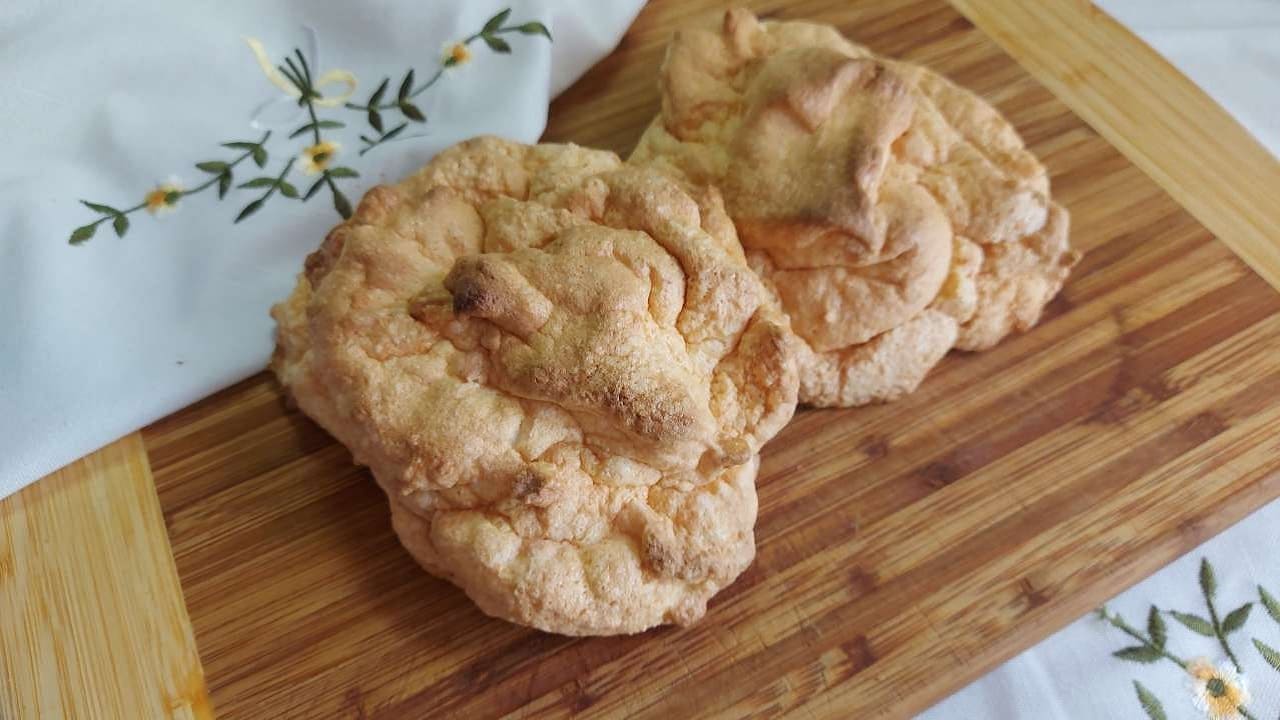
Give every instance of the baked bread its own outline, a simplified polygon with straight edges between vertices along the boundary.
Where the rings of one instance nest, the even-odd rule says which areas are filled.
[[[308,259],[292,296],[272,310],[279,329],[273,369],[301,408],[351,449],[357,462],[368,465],[390,499],[393,524],[404,545],[424,568],[459,585],[486,613],[543,630],[572,635],[638,632],[661,623],[690,624],[704,613],[707,600],[741,573],[753,558],[757,453],[794,413],[798,382],[792,336],[769,294],[746,264],[717,192],[705,188],[693,196],[663,174],[622,165],[614,154],[567,145],[526,145],[482,137],[447,150],[414,176],[395,186],[376,186]]]
[[[730,10],[720,31],[682,30],[671,41],[661,73],[662,108],[630,159],[697,183],[719,187],[752,266],[776,293],[802,341],[800,401],[821,406],[848,406],[893,399],[914,390],[926,373],[952,348],[978,350],[991,347],[1011,331],[1032,327],[1079,257],[1068,247],[1068,213],[1050,200],[1047,174],[1007,121],[983,100],[923,67],[876,57],[827,26],[801,22],[761,22],[747,10]]]

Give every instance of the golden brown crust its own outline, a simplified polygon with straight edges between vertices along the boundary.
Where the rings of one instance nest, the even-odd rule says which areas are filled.
[[[272,311],[279,325],[275,371],[303,409],[352,449],[357,461],[368,465],[390,497],[397,532],[424,567],[459,584],[484,610],[514,621],[565,634],[633,633],[658,623],[696,621],[709,597],[739,574],[752,557],[755,455],[795,410],[798,376],[787,323],[743,258],[717,194],[707,190],[694,197],[660,174],[623,166],[611,153],[554,145],[531,146],[484,137],[453,147],[399,186],[374,188],[308,261],[292,296]]]
[[[1078,255],[1067,246],[1065,210],[1049,202],[1047,173],[1003,117],[982,100],[923,67],[878,58],[829,27],[802,22],[762,23],[746,10],[730,10],[719,31],[681,31],[671,43],[661,72],[662,112],[645,133],[631,159],[698,183],[719,186],[752,265],[777,293],[807,351],[802,357],[802,373],[825,377],[802,385],[801,401],[819,405],[845,405],[894,398],[914,388],[926,371],[920,356],[885,357],[891,348],[908,346],[886,339],[860,353],[856,349],[935,310],[953,319],[958,327],[946,332],[937,318],[916,325],[930,328],[929,365],[946,354],[936,346],[947,336],[961,349],[981,349],[1035,323],[1044,304],[1057,292]],[[856,393],[846,389],[857,381],[871,383]]]
[[[467,509],[420,512],[402,500],[391,498],[392,525],[407,550],[424,568],[459,585],[488,614],[551,632],[573,635],[602,635],[639,632],[662,623],[691,624],[704,614],[708,599],[738,576],[754,559],[755,479],[758,458],[719,472],[710,481],[687,490],[657,486],[620,491],[585,482],[581,492],[571,495],[575,506],[560,498],[547,509],[532,510],[513,499],[493,511]],[[552,525],[583,520],[601,525],[588,541],[553,537],[539,524]],[[549,520],[536,517],[540,514],[566,516]]]
[[[848,407],[894,400],[914,391],[925,376],[954,345],[957,334],[957,324],[953,318],[935,310],[927,310],[865,343],[826,353],[802,352],[800,363],[804,370],[801,379],[801,392],[805,397],[822,399],[825,405]]]

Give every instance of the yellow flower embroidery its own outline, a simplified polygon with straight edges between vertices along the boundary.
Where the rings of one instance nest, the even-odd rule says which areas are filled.
[[[464,64],[470,60],[471,56],[471,52],[465,43],[459,42],[447,46],[443,55],[443,62],[446,67],[451,67]]]
[[[361,136],[360,155],[395,138],[422,137],[402,133],[413,123],[427,123],[426,114],[412,102],[445,75],[443,70],[468,63],[473,56],[468,44],[481,40],[493,53],[512,54],[512,46],[500,36],[515,33],[552,39],[548,27],[538,20],[509,24],[510,7],[491,16],[475,33],[443,46],[438,64],[432,63],[430,79],[415,81],[415,68],[408,68],[397,86],[391,76],[385,76],[363,104],[347,102],[357,87],[356,75],[338,67],[322,72],[314,28],[303,26],[304,41],[289,54],[273,59],[259,38],[243,37],[264,77],[278,90],[251,112],[249,126],[260,129],[287,124],[294,128],[287,138],[309,137],[315,143],[300,151],[291,143],[286,153],[292,156],[277,174],[262,175],[237,183],[249,163],[264,170],[277,151],[266,146],[273,132],[267,129],[259,140],[235,140],[221,143],[222,147],[237,152],[233,157],[215,157],[195,163],[195,169],[208,175],[188,189],[173,178],[145,192],[140,202],[124,203],[127,207],[81,199],[80,203],[96,216],[71,231],[66,240],[73,246],[90,241],[104,224],[122,238],[131,228],[130,216],[145,211],[156,216],[174,210],[178,204],[207,190],[221,201],[234,189],[262,191],[241,209],[233,222],[241,222],[261,209],[273,196],[307,201],[326,186],[331,191],[334,209],[345,219],[352,215],[351,203],[339,188],[337,180],[359,177],[357,170],[334,163],[341,146],[326,139],[327,130],[345,127],[345,123],[317,112],[318,108],[356,112],[366,119],[373,132]],[[289,174],[300,166],[308,175],[324,174],[303,195],[288,180]],[[393,99],[386,90],[398,87]]]
[[[180,181],[172,177],[168,181],[160,184],[144,196],[146,210],[153,215],[165,214],[173,210],[182,196],[183,188]]]
[[[302,170],[307,174],[312,175],[325,171],[330,165],[333,159],[340,149],[340,144],[330,141],[324,141],[305,148],[302,152],[300,157]]]
[[[1198,659],[1188,663],[1187,670],[1191,677],[1194,704],[1212,720],[1235,720],[1243,717],[1239,709],[1250,702],[1250,695],[1244,680],[1230,664],[1225,663],[1215,666],[1206,660]]]

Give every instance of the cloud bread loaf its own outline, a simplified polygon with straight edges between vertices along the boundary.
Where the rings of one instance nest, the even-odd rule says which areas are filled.
[[[661,71],[662,108],[629,160],[720,189],[751,265],[777,295],[800,339],[801,401],[822,406],[849,406],[894,399],[915,389],[926,373],[953,347],[980,351],[1035,323],[1079,256],[1068,247],[1068,212],[1050,200],[1047,173],[1006,120],[983,100],[923,67],[876,57],[827,26],[801,22],[761,22],[746,10],[730,10],[719,31],[689,30],[675,34]]]
[[[393,524],[404,545],[426,569],[459,585],[486,613],[555,633],[612,634],[698,620],[709,598],[739,574],[754,557],[755,479],[759,448],[791,418],[798,386],[794,339],[770,295],[748,265],[715,189],[687,190],[659,172],[622,165],[614,154],[567,145],[526,145],[482,137],[453,147],[400,185],[375,187],[309,258],[291,296],[272,310],[279,329],[273,369],[301,408],[351,449],[357,462],[368,465],[390,499]]]

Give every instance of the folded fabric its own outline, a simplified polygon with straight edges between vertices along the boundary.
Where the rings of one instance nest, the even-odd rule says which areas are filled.
[[[0,124],[8,141],[0,184],[0,497],[134,429],[264,368],[273,344],[269,306],[287,293],[302,259],[370,185],[399,178],[451,143],[482,133],[533,142],[543,131],[549,100],[614,47],[642,4],[639,0],[530,0],[505,13],[503,0],[260,3],[244,0],[176,6],[151,0],[97,4],[16,0],[0,16]]]

